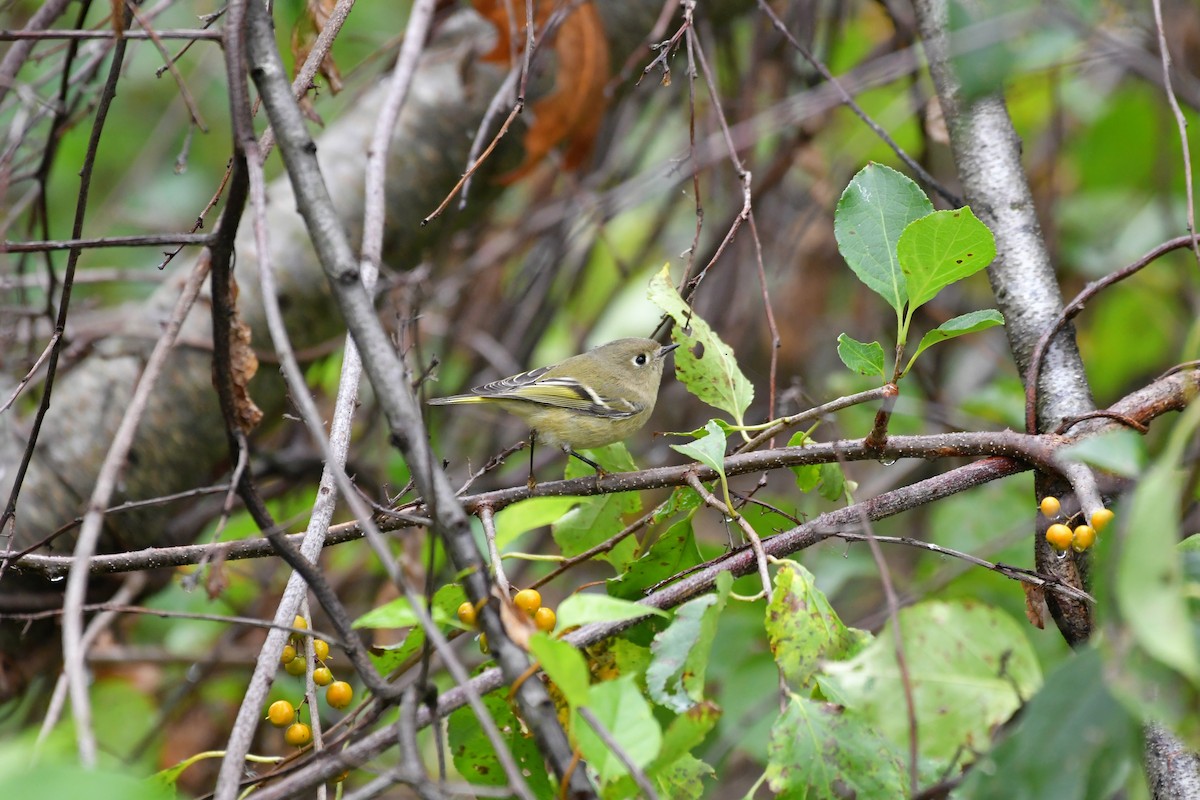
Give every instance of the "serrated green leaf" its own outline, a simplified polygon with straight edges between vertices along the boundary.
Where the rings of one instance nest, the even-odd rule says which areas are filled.
[[[934,212],[933,205],[917,184],[902,174],[886,166],[871,163],[858,172],[849,184],[839,200],[835,214],[834,230],[840,253],[859,279],[888,302],[900,315],[908,299],[906,280],[896,256],[897,244],[904,229],[912,222]]]
[[[670,280],[669,266],[665,266],[651,281],[648,294],[650,300],[673,319],[672,339],[681,346],[674,353],[676,375],[691,393],[707,404],[728,413],[740,427],[744,423],[744,413],[754,398],[754,388],[742,373],[731,348],[725,344],[704,320],[697,316],[681,297]]]
[[[910,360],[910,365],[924,351],[935,344],[964,335],[1004,324],[1004,318],[997,310],[987,309],[967,313],[948,320],[924,335],[917,349]]]
[[[727,443],[726,434],[714,421],[710,421],[705,427],[706,435],[692,442],[676,445],[669,445],[672,449],[717,471],[719,475],[724,475],[724,467],[723,462]]]
[[[884,354],[882,346],[877,342],[863,343],[843,333],[838,336],[837,352],[842,362],[850,369],[860,374],[868,376],[878,376],[886,380],[884,369]]]
[[[1004,612],[969,602],[925,602],[899,611],[899,622],[918,727],[918,742],[922,756],[949,761],[965,747],[987,742],[993,726],[1009,718],[1040,685],[1041,678],[1037,658],[1022,628]],[[823,669],[829,684],[835,686],[855,713],[903,749],[907,748],[909,724],[905,708],[905,691],[896,659],[895,644],[889,623],[876,639],[849,661],[825,663]]]
[[[557,618],[559,626],[564,629],[569,627],[597,622],[612,622],[638,618],[651,615],[663,617],[670,616],[665,612],[659,609],[606,595],[590,593],[579,593],[568,596],[558,607]]]
[[[907,281],[910,311],[926,303],[948,285],[971,275],[988,266],[996,256],[995,239],[987,226],[976,218],[968,206],[955,210],[935,212],[908,224],[897,243],[897,256]]]
[[[772,728],[766,773],[769,785],[777,798],[784,800],[839,800],[846,797],[871,798],[900,798],[908,795],[906,769],[895,747],[862,722],[848,716],[836,707],[790,694],[786,709]]]
[[[773,597],[766,610],[765,628],[771,650],[783,674],[794,690],[808,688],[821,661],[846,659],[869,638],[869,634],[847,627],[832,608],[823,592],[816,588],[813,576],[802,565],[786,560],[775,575]]]

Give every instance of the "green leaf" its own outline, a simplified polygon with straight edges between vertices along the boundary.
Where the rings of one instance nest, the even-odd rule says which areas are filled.
[[[794,689],[808,688],[821,662],[825,660],[841,660],[851,655],[871,636],[867,633],[847,627],[832,608],[824,594],[816,588],[813,576],[802,565],[786,560],[775,575],[773,597],[767,608],[765,629],[772,652],[781,671]]]
[[[456,770],[470,783],[485,786],[506,786],[508,779],[491,743],[469,706],[463,706],[450,713],[447,723],[447,733],[449,748]],[[515,716],[503,689],[483,695],[482,700],[500,732],[534,795],[547,800],[555,796],[543,760],[534,738],[525,734],[521,721]]]
[[[667,767],[657,772],[654,778],[660,797],[676,800],[699,800],[704,796],[705,788],[702,779],[715,777],[715,771],[709,764],[690,755],[682,755]]]
[[[585,658],[575,647],[564,641],[555,639],[544,633],[538,632],[529,637],[529,649],[549,678],[553,681],[569,704],[574,707],[589,704],[590,678]]]
[[[871,163],[858,172],[840,197],[835,214],[834,230],[840,253],[860,280],[883,298],[900,314],[908,300],[906,281],[896,256],[896,248],[902,233],[910,223],[934,212],[933,205],[917,184],[902,174],[888,167]]]
[[[986,225],[977,219],[968,206],[961,209],[935,212],[909,224],[900,237],[897,247],[897,255],[908,286],[910,311],[926,303],[945,287],[985,268],[995,258],[996,252],[994,237]]]
[[[603,594],[587,593],[579,593],[568,596],[559,606],[557,612],[558,625],[562,629],[594,622],[612,622],[639,618],[651,615],[669,617],[667,613],[659,609]]]
[[[691,487],[681,486],[675,488],[666,502],[660,505],[655,511],[652,523],[656,524],[678,513],[686,512],[699,507],[701,503],[700,497]]]
[[[964,800],[1087,800],[1111,797],[1122,788],[1126,777],[1133,769],[1140,769],[1141,745],[1140,723],[1128,714],[1106,687],[1102,661],[1095,649],[1090,647],[1064,662],[1048,677],[1045,686],[1028,701],[1014,729],[1000,744],[980,759],[958,791]]]
[[[619,492],[575,500],[579,503],[560,517],[552,526],[552,534],[564,557],[570,558],[588,550],[613,536],[625,527],[625,516],[641,512],[641,500],[639,492]],[[635,470],[636,468],[624,445],[618,444],[587,451],[606,471],[612,473]],[[607,561],[620,573],[636,556],[636,542],[631,536],[596,558]],[[567,479],[591,474],[590,467],[571,457],[564,473]]]
[[[705,427],[707,435],[692,442],[676,445],[670,445],[671,448],[715,470],[719,475],[724,475],[724,466],[723,462],[727,443],[726,434],[714,421],[710,421]]]
[[[831,502],[838,502],[843,496],[846,489],[846,479],[840,464],[834,463],[825,463],[819,465],[821,480],[819,491],[820,496]]]
[[[629,600],[642,597],[648,588],[686,569],[703,562],[695,543],[691,516],[679,521],[664,532],[645,554],[629,565],[625,573],[607,581],[607,590],[610,595]]]
[[[723,342],[704,320],[697,316],[681,297],[670,280],[669,265],[665,266],[651,281],[648,296],[651,301],[670,316],[676,323],[672,330],[672,339],[681,346],[674,353],[676,374],[690,392],[707,404],[728,413],[738,425],[744,424],[744,413],[754,398],[754,388],[741,372],[731,348]]]
[[[669,725],[665,733],[659,754],[647,770],[652,774],[664,768],[672,762],[683,756],[702,743],[721,718],[721,709],[710,701],[702,701],[695,704],[674,718]]]
[[[854,339],[842,332],[838,337],[837,351],[840,359],[848,368],[860,374],[868,376],[877,376],[886,380],[884,369],[884,354],[882,346],[878,342],[864,343]]]
[[[1136,478],[1146,473],[1147,455],[1144,437],[1130,430],[1119,429],[1098,434],[1068,445],[1060,449],[1056,457],[1063,460],[1080,462],[1128,478]]]
[[[811,492],[820,483],[821,473],[818,464],[791,466],[798,489],[803,493]],[[789,440],[787,447],[803,447],[813,440],[804,431],[797,431]]]
[[[892,745],[866,725],[846,715],[837,707],[790,694],[786,709],[772,728],[766,777],[778,800],[839,800],[846,797],[871,798],[899,798],[908,796],[905,765]]]
[[[1200,665],[1197,661],[1197,645],[1184,592],[1182,556],[1175,546],[1179,540],[1180,522],[1179,515],[1187,474],[1179,465],[1187,443],[1200,423],[1200,404],[1193,403],[1172,429],[1170,441],[1162,456],[1156,461],[1135,488],[1124,528],[1126,534],[1116,570],[1116,596],[1121,614],[1128,622],[1128,630],[1146,653],[1200,684]]]
[[[641,768],[651,762],[659,752],[663,735],[650,707],[631,676],[593,685],[587,706],[632,763]],[[573,714],[572,729],[579,747],[590,768],[596,771],[602,784],[608,784],[629,773],[615,753],[600,739],[588,722],[579,717],[576,710]]]
[[[704,681],[709,655],[721,613],[725,606],[732,580],[728,573],[721,573],[717,593],[694,598],[676,609],[674,620],[668,628],[656,635],[651,646],[653,659],[646,673],[646,685],[651,698],[660,705],[682,713],[704,699]]]
[[[1004,324],[1004,319],[1000,312],[993,309],[987,309],[967,313],[948,320],[924,335],[916,351],[913,355],[909,366],[925,350],[933,345],[943,341]]]
[[[578,496],[544,496],[524,499],[502,509],[495,514],[496,544],[501,551],[524,533],[550,524],[559,519],[581,500]]]
[[[173,788],[174,782],[164,773],[144,779],[121,772],[106,768],[86,769],[77,764],[43,757],[39,758],[30,753],[25,760],[16,762],[0,773],[5,797],[18,798],[94,798],[98,800],[117,798],[124,800],[174,800],[177,796]],[[5,746],[14,747],[10,740]]]
[[[993,726],[1009,718],[1041,683],[1037,658],[1022,629],[1005,613],[969,602],[926,602],[899,611],[899,622],[917,720],[920,752],[927,757],[950,761],[963,747],[987,742]],[[907,747],[909,727],[904,690],[896,660],[895,645],[889,623],[876,639],[849,661],[826,663],[823,668],[831,685],[844,696],[855,713],[903,749]]]
[[[369,654],[371,660],[381,675],[385,675],[400,667],[419,651],[425,643],[425,633],[422,628],[414,627],[399,642],[389,645],[375,645],[370,649]]]
[[[363,614],[353,622],[352,628],[396,628],[415,627],[419,625],[417,617],[406,597],[400,597]],[[452,626],[467,630],[458,620],[456,613],[458,606],[467,599],[461,584],[453,583],[442,587],[435,593],[430,611],[433,620],[440,626]]]

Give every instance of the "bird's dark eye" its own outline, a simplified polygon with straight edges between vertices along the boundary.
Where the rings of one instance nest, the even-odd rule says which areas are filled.
[[[634,361],[635,365],[639,366],[643,366],[647,363],[648,359],[646,354],[642,353],[635,356]]]

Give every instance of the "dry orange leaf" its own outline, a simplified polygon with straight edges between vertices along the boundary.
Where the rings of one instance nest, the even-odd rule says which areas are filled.
[[[258,371],[259,362],[251,344],[251,330],[242,318],[237,304],[238,288],[236,281],[231,281],[230,296],[227,301],[232,312],[230,323],[230,366],[233,394],[235,423],[242,432],[248,434],[260,424],[263,414],[254,402],[249,393],[249,383]]]
[[[554,91],[532,104],[533,121],[524,138],[525,158],[520,166],[500,178],[501,183],[512,183],[527,174],[557,145],[565,144],[563,167],[569,169],[578,168],[590,154],[607,105],[604,91],[610,72],[610,55],[602,21],[593,2],[584,2],[569,11],[554,35],[553,46],[559,62]],[[519,55],[526,44],[523,3],[500,0],[473,0],[475,9],[496,27],[499,35],[496,47],[482,58],[487,61],[507,61],[512,53],[511,34],[515,31],[518,38],[515,51]],[[558,4],[553,0],[534,0],[534,28],[542,28]],[[514,26],[509,20],[507,8],[512,8],[520,17]]]
[[[291,43],[296,69],[306,60],[319,35],[323,31],[336,4],[335,0],[308,0],[305,5],[305,9],[293,29]],[[342,77],[330,50],[323,59],[318,71],[325,78],[332,93],[337,94],[343,86]]]

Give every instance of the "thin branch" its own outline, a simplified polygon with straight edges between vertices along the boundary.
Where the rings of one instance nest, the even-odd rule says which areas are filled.
[[[904,698],[908,726],[909,796],[915,795],[919,787],[919,758],[918,725],[912,681],[899,618],[900,603],[891,579],[891,573],[875,535],[871,522],[860,505],[860,518],[869,548],[879,573],[881,585],[885,596],[888,618],[891,625],[894,653]],[[846,472],[846,463],[839,459],[839,466]]]
[[[1174,238],[1160,244],[1132,263],[1086,285],[1062,310],[1052,325],[1042,332],[1032,352],[1025,380],[1025,408],[1026,430],[1031,433],[1036,427],[1037,396],[1042,362],[1050,343],[1062,328],[1085,308],[1087,302],[1101,291],[1135,274],[1165,254],[1184,247],[1195,246],[1200,237],[1194,234]]]
[[[954,208],[964,205],[964,200],[948,190],[915,160],[905,152],[885,130],[868,115],[821,61],[817,59],[794,37],[780,18],[765,0],[756,0],[760,9],[794,49],[830,84],[841,97],[844,104],[894,152],[914,173],[920,182],[937,192],[941,196]]]
[[[104,512],[117,485],[132,446],[136,432],[185,319],[203,287],[210,265],[209,258],[201,257],[196,263],[181,291],[165,330],[151,353],[126,408],[97,476],[73,553],[76,562],[69,570],[63,605],[62,636],[65,674],[69,686],[81,760],[86,765],[93,765],[96,755],[90,716],[90,704],[86,679],[85,648],[82,629],[82,606],[86,596],[89,574],[87,561],[94,553],[102,531]]]
[[[76,238],[65,240],[43,240],[27,242],[0,241],[0,253],[7,252],[15,253],[44,252],[59,250],[77,250],[118,247],[153,247],[166,245],[207,246],[212,244],[213,234],[144,234],[146,235],[115,236],[88,238]]]
[[[491,507],[485,505],[480,507],[477,513],[483,528],[493,574],[493,578],[502,597],[509,597],[511,593],[510,584],[504,571],[501,557],[496,542],[496,529],[494,512]]]
[[[1188,123],[1179,104],[1172,84],[1171,69],[1171,57],[1165,34],[1161,0],[1152,0],[1152,5],[1161,60],[1163,85],[1165,93],[1175,119],[1180,138],[1184,173],[1187,208],[1187,228],[1192,237],[1192,249],[1198,263],[1200,263],[1200,238],[1196,238],[1197,233],[1195,208],[1194,185],[1188,133]]]
[[[729,507],[706,488],[694,474],[689,472],[686,477],[687,483],[701,498],[706,504],[722,513],[727,519],[736,521],[749,542],[754,553],[757,570],[763,587],[763,592],[769,603],[772,597],[772,583],[767,564],[767,557],[763,547],[761,539],[745,517]]]
[[[644,771],[631,759],[629,755],[612,734],[595,715],[590,708],[582,706],[577,709],[580,716],[592,729],[604,744],[617,758],[626,769],[641,791],[640,797],[644,800],[658,800],[658,795]]]

